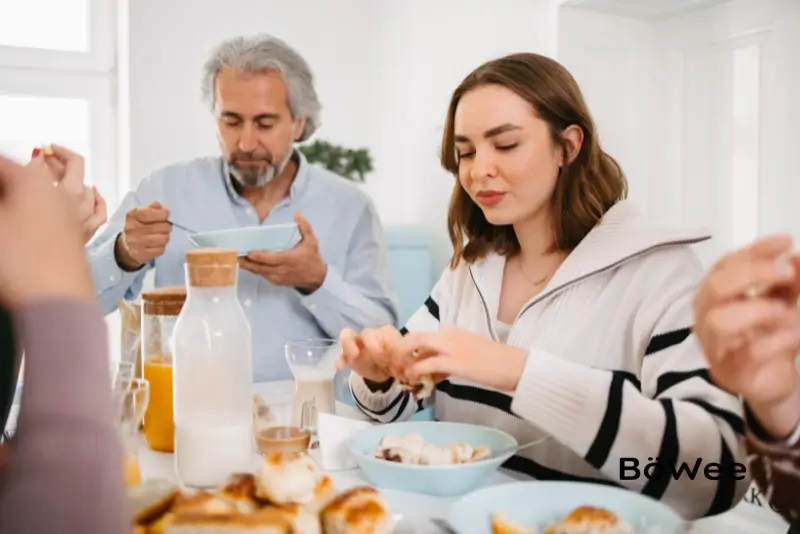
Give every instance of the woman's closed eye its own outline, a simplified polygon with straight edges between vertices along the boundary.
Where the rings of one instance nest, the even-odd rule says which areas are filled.
[[[510,151],[517,147],[519,143],[512,143],[514,144],[502,145],[496,146],[495,149],[504,152]],[[466,151],[461,153],[457,153],[457,158],[460,162],[460,160],[469,158],[473,156],[476,152],[472,151],[466,152]]]

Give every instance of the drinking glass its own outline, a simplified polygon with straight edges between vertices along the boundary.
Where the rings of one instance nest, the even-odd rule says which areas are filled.
[[[317,413],[335,413],[335,395],[334,378],[336,374],[336,360],[341,351],[338,340],[322,338],[288,342],[285,346],[287,362],[295,380],[295,390],[292,408],[292,425],[316,433]]]
[[[117,376],[113,384],[113,396],[117,412],[119,429],[124,451],[124,469],[126,485],[130,487],[141,482],[141,474],[138,456],[138,445],[137,438],[140,425],[149,401],[149,384],[146,380],[137,378],[128,378]]]

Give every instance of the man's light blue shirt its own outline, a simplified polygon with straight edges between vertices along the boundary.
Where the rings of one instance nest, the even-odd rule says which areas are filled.
[[[199,232],[292,222],[294,213],[299,212],[308,220],[319,242],[320,253],[328,268],[324,284],[312,294],[304,295],[293,288],[273,285],[262,277],[240,269],[238,294],[253,331],[253,368],[255,381],[284,380],[292,377],[283,352],[287,341],[324,337],[337,339],[342,328],[349,327],[358,331],[364,328],[397,324],[397,299],[391,281],[382,226],[373,203],[366,193],[346,180],[318,166],[310,165],[298,150],[300,164],[289,195],[273,208],[261,224],[253,207],[234,190],[225,160],[220,157],[201,158],[164,167],[142,180],[134,192],[128,193],[101,233],[86,248],[92,268],[96,293],[105,312],[110,313],[117,308],[117,299],[135,300],[139,295],[146,272],[155,268],[155,287],[185,285],[185,253],[193,248],[184,230],[174,227],[165,253],[136,272],[125,272],[117,265],[114,254],[116,238],[123,229],[126,213],[135,207],[157,202],[169,209],[171,221]]]

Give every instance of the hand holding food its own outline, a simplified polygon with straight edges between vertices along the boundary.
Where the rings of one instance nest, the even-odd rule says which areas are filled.
[[[395,328],[389,325],[378,329],[365,329],[359,334],[350,329],[343,329],[340,336],[340,343],[343,351],[337,362],[337,367],[341,370],[348,366],[365,379],[377,384],[384,383],[390,380],[396,381],[412,392],[417,399],[424,399],[431,395],[435,386],[433,377],[425,375],[414,381],[409,382],[406,370],[414,361],[416,357],[414,353],[406,350],[403,341],[403,335]]]
[[[138,268],[163,254],[169,241],[172,227],[169,221],[169,212],[158,201],[147,206],[137,207],[131,210],[126,214],[124,228],[117,242],[117,261],[123,268],[134,269]]]
[[[765,428],[777,437],[788,436],[800,420],[800,388],[794,360],[800,348],[800,313],[797,302],[800,291],[800,258],[791,256],[792,240],[787,236],[776,236],[762,240],[726,256],[716,264],[701,285],[694,302],[695,332],[708,360],[711,374],[717,384],[735,394],[742,395]]]
[[[40,298],[66,297],[87,300],[95,298],[90,270],[86,260],[79,224],[70,203],[63,193],[53,186],[52,177],[41,158],[22,166],[0,155],[0,241],[0,248],[3,252],[0,258],[0,300],[6,307],[13,308]]]
[[[33,150],[32,161],[43,159],[57,187],[71,198],[77,213],[80,222],[85,244],[89,241],[100,227],[107,221],[107,210],[105,200],[96,188],[84,185],[85,171],[85,162],[82,156],[64,147],[57,145],[51,145],[44,148],[37,148]]]

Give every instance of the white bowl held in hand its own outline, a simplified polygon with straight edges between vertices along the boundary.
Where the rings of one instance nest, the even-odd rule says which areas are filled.
[[[279,224],[247,227],[190,234],[189,238],[190,242],[199,248],[221,248],[237,250],[240,256],[245,256],[249,253],[255,251],[273,252],[290,249],[300,242],[301,238],[297,223]]]

